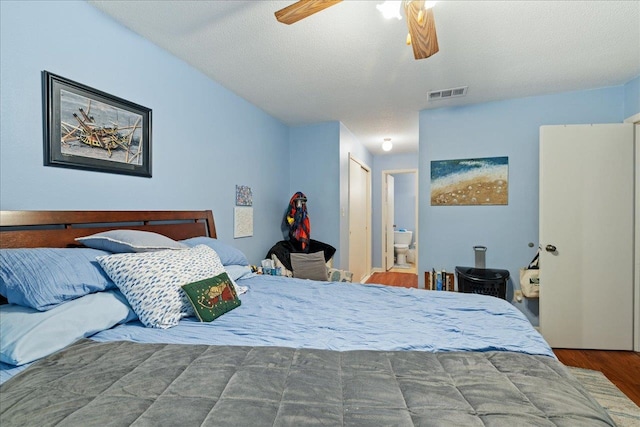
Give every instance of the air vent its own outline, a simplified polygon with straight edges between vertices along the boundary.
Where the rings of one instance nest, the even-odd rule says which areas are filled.
[[[468,85],[463,87],[453,88],[449,89],[439,90],[429,92],[428,97],[429,101],[433,101],[443,99],[465,96],[468,88]]]

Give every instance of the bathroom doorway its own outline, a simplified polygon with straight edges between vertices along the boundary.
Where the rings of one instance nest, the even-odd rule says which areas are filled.
[[[382,172],[382,240],[382,265],[384,271],[417,274],[417,265],[419,245],[417,244],[418,240],[418,169],[401,169],[399,170],[386,170]],[[411,241],[407,250],[400,249],[394,250],[395,231],[410,231],[412,235]],[[399,258],[406,258],[406,264],[400,266],[396,263]],[[400,257],[397,252],[402,252]]]

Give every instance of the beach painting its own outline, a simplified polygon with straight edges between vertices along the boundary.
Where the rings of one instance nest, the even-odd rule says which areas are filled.
[[[431,161],[431,206],[439,206],[484,205],[508,205],[508,157],[491,157],[489,158],[463,159]]]

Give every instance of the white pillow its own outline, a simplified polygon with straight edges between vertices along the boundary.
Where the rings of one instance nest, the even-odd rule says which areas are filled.
[[[90,248],[99,249],[115,253],[146,252],[170,249],[185,249],[189,246],[157,233],[138,230],[119,229],[98,233],[88,236],[77,238],[75,240]]]
[[[101,266],[125,296],[143,324],[148,327],[165,329],[176,325],[182,317],[195,315],[191,304],[180,286],[216,276],[225,271],[217,252],[207,246],[199,245],[192,248],[177,251],[173,250],[139,253],[125,253],[99,257],[97,259]]]

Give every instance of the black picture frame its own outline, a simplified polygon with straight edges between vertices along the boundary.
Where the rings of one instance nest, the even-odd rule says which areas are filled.
[[[44,165],[101,172],[151,177],[151,109],[136,104],[43,70],[44,140]]]

